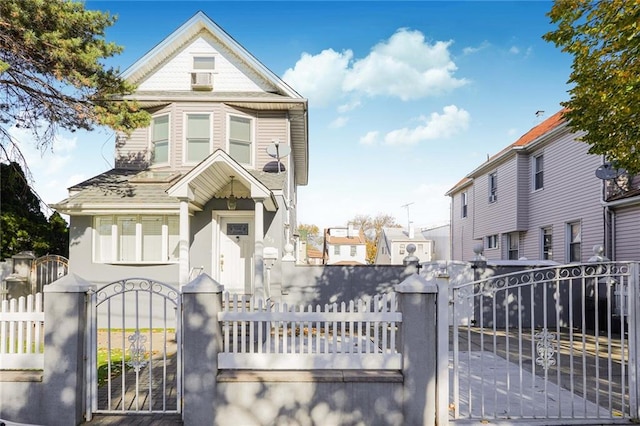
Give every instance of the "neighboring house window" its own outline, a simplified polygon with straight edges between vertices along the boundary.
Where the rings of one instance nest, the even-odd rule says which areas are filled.
[[[489,202],[491,203],[497,201],[497,172],[492,172],[494,173],[489,174],[488,178],[489,180]]]
[[[251,118],[236,116],[229,116],[229,155],[241,164],[252,165],[252,120]]]
[[[543,178],[544,170],[544,166],[543,155],[541,154],[534,157],[533,160],[533,172],[534,170],[533,178],[534,182],[533,183],[533,190],[539,190],[543,188],[544,181]]]
[[[405,244],[400,244],[399,250],[399,254],[405,254]]]
[[[94,261],[98,263],[136,263],[177,261],[179,254],[178,248],[179,240],[179,216],[148,216],[132,215],[130,216],[99,216],[95,218]]]
[[[468,193],[464,191],[461,195],[461,216],[462,218],[466,218],[468,213]]]
[[[418,244],[417,246],[417,250],[418,254],[423,254],[424,249],[424,245],[422,244]]]
[[[568,262],[579,262],[581,259],[581,226],[580,222],[567,223],[567,242]]]
[[[186,119],[187,123],[186,128],[186,163],[194,163],[199,162],[205,158],[210,154],[211,138],[211,118],[210,114],[187,114]]]
[[[494,235],[490,235],[485,238],[485,245],[486,249],[494,249],[498,248],[498,235],[496,234]]]
[[[341,246],[338,245],[334,246],[334,255],[340,255],[340,247]]]
[[[515,260],[519,259],[519,233],[515,232],[507,235],[508,241],[508,260]]]
[[[350,255],[351,257],[355,257],[357,253],[357,247],[355,245],[351,245],[353,246],[350,246]]]
[[[552,260],[553,255],[552,248],[552,227],[546,227],[542,229],[542,236],[541,234],[542,242],[542,259],[547,260]]]
[[[168,163],[169,159],[169,115],[163,115],[161,116],[153,117],[151,127],[151,164],[157,164]]]

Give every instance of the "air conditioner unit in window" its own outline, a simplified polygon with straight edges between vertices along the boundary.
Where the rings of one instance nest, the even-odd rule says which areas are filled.
[[[213,78],[212,73],[208,72],[192,72],[191,75],[191,86],[193,90],[213,90],[213,81],[212,83]]]
[[[495,194],[490,194],[489,198],[489,202],[493,202],[497,201],[497,195]]]

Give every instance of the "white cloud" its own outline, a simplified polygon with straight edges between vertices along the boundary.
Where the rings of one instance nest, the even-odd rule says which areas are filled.
[[[341,53],[337,52],[332,49],[327,49],[316,55],[311,55],[305,52],[295,65],[293,69],[289,68],[284,72],[283,79],[305,97],[312,99],[314,106],[323,106],[341,96],[342,86],[350,61],[353,55],[351,50],[344,51]]]
[[[386,96],[397,97],[405,101],[445,93],[468,83],[466,79],[460,79],[453,77],[457,68],[451,57],[449,49],[453,41],[444,41],[428,42],[420,31],[401,28],[388,39],[375,45],[367,56],[353,61],[353,51],[347,50],[340,53],[328,48],[315,56],[304,52],[294,67],[287,70],[283,76],[284,80],[309,99],[314,106],[325,106],[332,101],[338,101],[349,92],[356,96]],[[347,109],[360,104],[356,101],[349,104],[340,105],[340,109]]]
[[[471,46],[463,48],[463,54],[466,55],[473,54],[490,47],[490,43],[489,42],[485,40],[479,45],[475,47]]]
[[[353,110],[357,108],[362,104],[359,100],[355,100],[345,104],[338,106],[337,111],[340,113],[345,113]]]
[[[360,138],[359,143],[365,145],[373,145],[377,143],[379,132],[377,131],[368,131],[364,136]]]
[[[342,116],[337,118],[329,124],[330,129],[331,128],[341,128],[345,126],[349,120],[349,118],[347,117]]]
[[[48,149],[39,149],[34,142],[34,137],[30,130],[21,128],[11,127],[9,130],[10,135],[16,142],[29,168],[34,174],[34,179],[37,172],[44,180],[48,180],[54,175],[62,170],[69,164],[72,159],[72,153],[75,151],[77,143],[77,137],[64,137],[59,135],[55,135],[52,147]]]
[[[509,49],[509,53],[516,55],[520,53],[520,49],[516,46],[513,46]]]
[[[470,119],[470,114],[465,110],[454,105],[450,105],[443,108],[443,113],[441,114],[434,112],[428,117],[422,117],[421,119],[425,124],[411,129],[405,128],[394,130],[385,135],[384,140],[385,144],[394,145],[406,144],[407,145],[416,144],[423,141],[448,138],[467,129]]]

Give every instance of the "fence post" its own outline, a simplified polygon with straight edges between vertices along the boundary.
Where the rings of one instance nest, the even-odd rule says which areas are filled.
[[[285,254],[281,260],[281,294],[285,295],[289,294],[289,290],[291,286],[292,278],[294,274],[296,259],[293,255],[293,244],[286,244],[284,250]]]
[[[632,418],[636,419],[640,419],[640,373],[639,369],[640,355],[640,262],[633,262],[629,264],[629,279],[628,300],[629,306],[627,307],[629,332],[629,374],[630,412]]]
[[[183,348],[183,413],[184,423],[188,425],[215,424],[215,414],[218,361],[217,356],[222,346],[222,337],[217,315],[222,310],[222,296],[223,286],[208,275],[203,273],[182,288],[183,312],[182,334]]]
[[[403,356],[403,423],[409,425],[436,425],[436,411],[437,345],[437,332],[436,328],[437,312],[436,301],[438,289],[435,284],[416,274],[407,277],[402,283],[395,286],[395,290],[398,295],[398,307],[402,314],[402,322],[400,326],[398,342],[398,350]]]
[[[89,385],[84,377],[85,367],[84,363],[86,344],[85,344],[87,324],[87,291],[92,287],[90,283],[74,274],[70,274],[44,287],[45,339],[45,350],[43,380],[43,397],[41,401],[41,410],[48,425],[79,425],[83,420],[85,396]]]

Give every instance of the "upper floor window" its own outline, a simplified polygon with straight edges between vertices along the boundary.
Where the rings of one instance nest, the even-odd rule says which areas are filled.
[[[514,232],[507,235],[508,241],[508,260],[515,260],[519,259],[519,232]]]
[[[98,263],[152,263],[177,261],[179,254],[178,250],[179,236],[179,216],[160,216],[128,215],[126,216],[96,216],[94,227],[94,261]]]
[[[488,175],[489,200],[490,203],[497,201],[497,172],[493,172]]]
[[[567,223],[567,257],[569,262],[579,262],[581,259],[581,226],[580,222]]]
[[[468,213],[468,193],[464,191],[461,195],[461,216],[462,218],[466,218]]]
[[[252,125],[252,119],[247,117],[235,116],[229,116],[229,147],[228,151],[229,155],[241,164],[252,165],[253,138]]]
[[[209,155],[211,150],[211,118],[210,114],[186,114],[186,147],[185,162],[190,163],[195,163],[201,161]]]
[[[355,245],[351,245],[350,248],[350,255],[351,257],[355,257],[357,253],[357,247]]]
[[[542,233],[541,237],[542,241],[542,259],[547,260],[552,260],[553,255],[552,244],[552,227],[546,227],[542,229]]]
[[[206,70],[210,71],[215,69],[215,58],[212,56],[193,56],[193,70]]]
[[[543,155],[541,154],[534,157],[533,160],[533,189],[536,190],[542,189],[544,184],[544,164]]]
[[[334,248],[334,255],[340,255],[340,247],[339,245],[335,245]]]
[[[152,118],[151,129],[151,156],[150,160],[151,164],[159,164],[168,163],[169,159],[169,114],[155,117]]]
[[[399,254],[405,254],[405,244],[400,244],[399,249]]]
[[[488,249],[494,249],[498,248],[498,236],[499,235],[495,234],[494,235],[490,235],[486,237],[485,238],[485,248]]]

